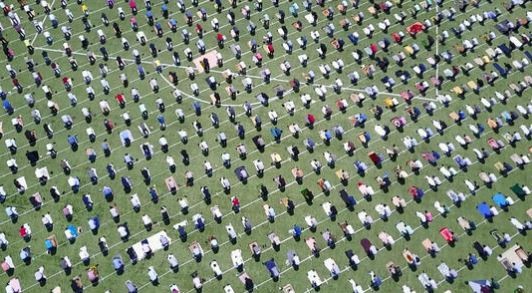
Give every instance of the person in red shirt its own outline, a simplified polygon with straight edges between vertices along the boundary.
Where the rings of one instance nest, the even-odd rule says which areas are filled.
[[[19,234],[24,240],[28,241],[30,239],[31,235],[31,230],[28,224],[25,224],[21,226],[19,230]]]
[[[238,213],[240,208],[240,204],[239,199],[235,196],[234,196],[231,198],[232,208],[235,213]]]
[[[197,23],[199,24],[196,24],[196,29],[195,29],[197,34],[199,38],[202,38],[203,36],[203,29],[201,25],[202,24]]]
[[[104,119],[104,125],[108,133],[112,133],[112,131],[114,127],[114,123],[109,119]]]
[[[14,78],[16,79],[12,79],[12,82],[13,86],[17,88],[17,92],[22,94],[23,88],[18,79]]]
[[[275,50],[273,46],[273,44],[269,43],[267,46],[268,55],[269,57],[273,57],[275,52]]]
[[[118,102],[121,108],[125,107],[125,98],[123,93],[120,93],[115,96],[116,101]]]
[[[129,2],[129,6],[133,14],[136,14],[137,12],[137,8],[136,1],[134,0],[130,0]]]
[[[217,41],[220,48],[223,48],[224,44],[225,36],[223,34],[219,33],[217,35]]]
[[[312,127],[315,122],[315,118],[314,115],[310,114],[308,114],[307,117],[307,124],[310,126],[308,127]]]

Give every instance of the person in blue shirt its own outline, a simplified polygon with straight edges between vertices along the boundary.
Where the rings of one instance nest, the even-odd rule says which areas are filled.
[[[3,101],[4,100],[7,98],[7,94],[0,86],[0,97]],[[28,64],[28,70],[31,66],[32,69],[34,66],[35,65],[30,66]]]
[[[191,12],[187,10],[185,13],[185,17],[187,18],[187,24],[190,25],[193,23],[193,16]]]
[[[117,271],[119,271],[123,269],[124,265],[123,261],[121,257],[117,255],[118,256],[113,257],[113,261],[112,259],[114,269]]]
[[[207,186],[202,186],[200,190],[203,195],[203,197],[206,202],[210,202],[211,198],[211,195],[209,189],[208,190]]]
[[[31,260],[31,251],[29,247],[26,247],[21,250],[19,255],[21,260],[25,263],[29,263]]]
[[[114,179],[116,175],[116,172],[114,166],[112,164],[108,164],[106,167],[106,169],[110,178],[110,179]]]
[[[77,136],[73,135],[68,135],[67,140],[73,150],[78,148],[78,143]]]
[[[173,32],[175,33],[177,29],[177,21],[173,18],[172,18],[168,20],[168,25],[172,31]]]
[[[478,259],[475,254],[470,253],[468,257],[468,263],[472,265],[473,266],[477,264],[478,263]]]
[[[155,28],[156,32],[159,37],[162,37],[163,33],[163,30],[161,25],[158,21],[156,24],[155,22]]]
[[[159,198],[158,195],[157,191],[154,186],[153,186],[149,188],[149,192],[152,202],[157,203]]]
[[[157,120],[159,124],[161,130],[164,130],[166,128],[166,124],[164,116],[161,114],[160,113],[157,117]]]
[[[199,217],[196,221],[195,226],[195,228],[201,232],[205,229],[205,226],[203,218]]]
[[[95,216],[91,218],[88,220],[89,229],[94,233],[98,233],[97,232],[100,226],[100,222],[98,216]]]
[[[104,186],[103,189],[102,193],[106,200],[111,201],[113,197],[113,192],[112,188],[108,186]]]
[[[147,183],[145,184],[149,184],[151,181],[151,175],[149,169],[147,167],[143,167],[141,170],[141,175],[143,176],[144,180]]]
[[[252,39],[250,42],[250,47],[252,48],[250,48],[252,52],[256,52],[257,48],[257,43],[255,39]],[[250,32],[251,34],[251,29]]]
[[[90,196],[90,194],[85,194],[82,196],[82,200],[87,209],[87,210],[91,211],[93,207],[93,202]]]
[[[137,66],[137,71],[140,79],[144,79],[145,77],[145,71],[142,65],[140,64],[138,65]]]
[[[8,99],[6,99],[2,98],[4,99],[3,103],[3,107],[6,112],[10,115],[12,115],[14,113],[14,109],[11,103]],[[3,91],[2,93],[6,96],[7,96]]]
[[[295,240],[296,238],[296,240],[300,239],[301,233],[302,235],[302,230],[301,226],[297,225],[299,224],[294,224],[293,228],[293,232],[292,233]]]
[[[164,18],[167,19],[169,15],[168,10],[168,8],[166,4],[163,4],[161,7],[161,12]]]
[[[250,219],[246,217],[242,217],[242,225],[243,223],[245,233],[249,235],[251,232],[253,228]]]
[[[180,239],[185,240],[186,240],[187,236],[187,234],[185,228],[182,226],[178,226],[178,228],[177,228]]]
[[[109,143],[108,144],[107,139],[104,139],[104,142],[101,143],[101,147],[103,151],[105,156],[108,157],[111,155],[111,149]]]
[[[195,112],[197,116],[200,116],[201,114],[201,104],[199,102],[196,101],[193,103],[193,107]]]
[[[123,186],[124,190],[126,193],[130,192],[132,187],[132,183],[129,177],[127,176],[122,176],[121,178],[121,182]]]
[[[381,278],[372,271],[370,272],[371,282],[371,286],[374,288],[379,288],[382,283],[382,282]]]
[[[148,23],[151,27],[152,26],[154,25],[154,21],[153,14],[151,10],[148,10],[145,15],[146,15],[147,21],[148,19]]]

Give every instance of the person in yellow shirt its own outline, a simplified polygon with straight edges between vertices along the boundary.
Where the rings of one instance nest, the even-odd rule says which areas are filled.
[[[89,12],[89,10],[88,6],[84,3],[81,6],[81,8],[82,12],[86,15],[84,16],[88,16]]]
[[[24,43],[27,49],[30,54],[33,54],[34,50],[34,48],[31,43],[27,38],[25,41],[24,39]]]
[[[160,60],[158,60],[158,59],[154,61],[154,66],[156,70],[158,73],[162,73],[162,68]]]

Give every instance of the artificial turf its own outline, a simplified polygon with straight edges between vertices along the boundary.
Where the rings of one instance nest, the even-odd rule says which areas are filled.
[[[488,233],[495,228],[514,236],[514,241],[529,249],[528,237],[517,233],[508,220],[511,214],[523,220],[526,216],[527,200],[519,200],[509,189],[516,183],[526,183],[528,167],[513,169],[506,177],[498,174],[499,180],[491,189],[482,185],[475,196],[468,193],[464,179],[479,181],[478,172],[496,172],[494,162],[509,161],[513,153],[527,153],[530,144],[526,139],[513,146],[507,145],[498,155],[493,151],[485,162],[477,162],[472,148],[489,148],[486,141],[490,136],[502,140],[502,133],[518,131],[519,125],[530,123],[522,116],[512,125],[505,124],[497,134],[487,127],[479,138],[473,137],[467,125],[477,123],[486,124],[486,119],[530,102],[528,92],[493,106],[492,111],[482,111],[477,118],[467,117],[460,125],[452,122],[447,114],[481,102],[480,97],[493,97],[495,91],[503,92],[510,83],[522,80],[525,73],[514,70],[505,78],[499,78],[492,86],[484,85],[478,94],[468,90],[462,98],[451,93],[452,88],[482,76],[482,70],[476,66],[468,75],[461,74],[454,80],[446,80],[438,91],[432,85],[424,96],[418,95],[414,84],[442,72],[445,68],[470,62],[491,46],[482,41],[473,53],[459,55],[453,45],[493,30],[497,21],[488,20],[464,32],[460,39],[452,36],[443,44],[434,45],[428,49],[420,45],[427,35],[434,36],[457,25],[474,14],[498,8],[503,12],[497,20],[523,18],[527,8],[517,7],[510,13],[498,2],[481,1],[478,7],[469,6],[452,21],[444,20],[413,39],[407,36],[402,44],[391,43],[388,52],[378,51],[377,56],[391,61],[386,73],[378,69],[372,79],[362,75],[361,66],[376,62],[364,54],[360,64],[350,55],[415,22],[410,15],[403,24],[393,22],[392,14],[413,9],[417,2],[408,0],[373,18],[367,12],[372,3],[363,2],[356,8],[349,5],[345,16],[336,11],[333,21],[321,15],[322,7],[313,4],[312,9],[320,15],[315,28],[305,21],[302,3],[297,17],[288,12],[293,1],[280,1],[278,8],[265,1],[262,11],[254,11],[252,2],[240,1],[234,9],[226,2],[221,13],[217,13],[212,2],[204,1],[197,5],[208,10],[209,18],[205,22],[194,16],[194,21],[203,25],[207,51],[218,50],[224,57],[224,65],[218,69],[213,63],[210,73],[199,73],[191,81],[184,70],[191,64],[182,53],[187,46],[199,57],[195,44],[198,39],[173,0],[169,4],[171,16],[177,19],[179,29],[173,34],[166,26],[160,11],[161,1],[152,1],[154,14],[164,29],[164,37],[158,38],[143,17],[145,9],[139,0],[138,23],[159,52],[153,59],[147,47],[137,43],[128,23],[131,14],[126,3],[119,1],[111,11],[103,3],[86,1],[92,26],[90,33],[83,30],[80,6],[73,0],[67,4],[77,18],[70,25],[58,3],[53,1],[53,11],[62,25],[72,26],[73,35],[69,43],[79,64],[78,71],[72,71],[61,46],[64,40],[60,29],[52,29],[47,20],[44,27],[55,39],[49,46],[42,35],[35,35],[23,12],[17,9],[35,49],[33,56],[46,84],[54,90],[53,100],[61,106],[58,116],[50,115],[42,90],[33,85],[31,76],[24,64],[25,49],[13,28],[2,32],[18,55],[11,63],[18,70],[17,77],[25,87],[22,95],[10,90],[8,97],[16,109],[13,115],[2,114],[4,138],[15,138],[19,146],[16,154],[2,153],[2,160],[15,157],[20,167],[15,175],[5,168],[0,179],[9,195],[4,205],[16,206],[20,214],[17,224],[4,217],[1,229],[11,241],[5,253],[15,258],[14,276],[20,278],[24,291],[49,290],[58,285],[69,292],[71,278],[80,274],[87,292],[125,291],[124,281],[131,280],[142,290],[166,291],[175,282],[183,292],[193,291],[191,274],[197,271],[205,280],[203,292],[219,292],[228,283],[238,292],[245,291],[229,258],[232,250],[241,248],[245,261],[245,270],[253,279],[256,292],[273,292],[290,283],[297,292],[313,291],[305,273],[314,268],[325,282],[320,291],[350,290],[349,278],[369,289],[369,270],[385,279],[380,291],[397,292],[404,283],[419,291],[424,290],[416,276],[423,271],[440,283],[438,290],[468,291],[464,281],[493,278],[501,281],[501,292],[510,292],[518,285],[532,286],[525,278],[529,271],[510,279],[493,255],[470,271],[458,260],[473,251],[472,242],[477,241],[494,248],[494,255],[504,251]],[[453,142],[457,147],[455,153],[471,158],[474,164],[450,181],[445,180],[437,191],[429,191],[425,176],[431,174],[444,178],[437,169],[444,165],[455,165],[451,158],[442,156],[435,168],[426,162],[419,175],[411,174],[403,185],[396,181],[394,169],[398,166],[407,169],[408,160],[420,159],[423,152],[437,150],[439,142]],[[159,251],[150,259],[127,265],[123,275],[115,274],[110,258],[118,253],[127,261],[125,248],[164,229],[173,238],[169,251]],[[409,202],[403,214],[393,212],[388,221],[376,220],[369,230],[363,229],[356,214],[363,209],[377,219],[374,208],[377,203],[390,203],[394,195],[401,195]],[[516,203],[489,223],[476,213],[475,206],[482,201],[489,202],[496,191],[516,198]],[[236,72],[236,64],[243,60],[248,66],[246,75],[254,82],[252,93],[246,93],[241,83],[243,76],[236,76],[233,82],[239,93],[234,100],[224,94],[227,83],[221,74],[226,68]],[[268,30],[272,32],[276,51],[271,59],[262,51],[264,59],[261,68],[253,65],[247,43],[254,37],[259,43]],[[121,211],[121,223],[127,222],[132,233],[129,242],[121,242],[108,210],[110,203],[102,197],[102,187],[111,186],[115,194],[113,202]],[[40,55],[44,51],[62,68],[62,76],[72,77],[78,104],[71,108],[61,79],[55,77]],[[446,49],[455,54],[450,65],[440,61],[437,69],[429,67],[422,77],[416,76],[411,67]],[[432,206],[435,200],[452,205],[445,192],[450,189],[467,193],[467,200],[459,207],[452,206],[448,217],[441,217]],[[66,202],[74,206],[73,224],[83,228],[74,244],[69,244],[62,233],[66,223],[61,211]],[[38,150],[41,157],[37,165],[48,167],[51,177],[45,186],[40,186],[25,156],[26,150]],[[91,255],[91,264],[98,264],[100,279],[93,287],[87,279],[86,268],[78,259],[79,248],[86,245]],[[282,25],[273,16],[280,8],[285,11],[289,38],[294,44],[293,53],[284,54],[277,30]],[[394,143],[402,150],[396,161],[385,159],[381,167],[374,166],[367,156],[371,150],[381,154]],[[390,118],[409,115],[404,110],[409,106],[417,107],[423,111],[416,123],[410,119],[402,132],[392,127]],[[37,146],[30,147],[23,134],[12,129],[10,120],[19,115],[25,119],[24,129],[37,130]],[[417,134],[417,128],[432,127],[432,120],[444,120],[448,126],[442,135],[437,134],[423,143]],[[301,241],[295,241],[289,231],[296,223],[306,228],[304,218],[313,214],[319,222],[317,233],[304,229]],[[60,159],[67,159],[72,167],[72,175],[81,177],[80,193],[72,194],[60,164]],[[316,157],[324,164],[323,154],[326,150],[338,156],[334,168],[325,166],[319,176],[312,171],[310,161]],[[438,93],[452,94],[453,100],[447,108],[440,103],[432,116],[424,112],[422,104],[434,100]],[[401,67],[390,58],[415,41],[423,48],[414,58],[408,57]],[[125,52],[111,25],[107,27],[100,22],[100,13],[106,13],[111,23],[117,22],[132,46]],[[153,204],[140,173],[142,167],[148,167],[161,199]],[[43,120],[39,126],[33,122],[23,94],[34,92]],[[322,28],[329,22],[337,26],[333,37],[345,39],[343,52],[334,51]],[[348,98],[373,84],[380,88],[380,94],[357,105]],[[106,133],[98,103],[106,99],[113,109],[108,117],[116,124],[111,134]],[[320,140],[319,131],[338,126],[346,129],[342,140],[334,138],[328,146]],[[318,66],[339,59],[345,61],[344,69],[326,78],[320,75]],[[87,99],[81,73],[86,68],[97,78],[91,83],[98,93],[94,101]],[[223,107],[211,106],[209,96],[212,92],[204,80],[210,76],[216,77]],[[445,281],[435,267],[442,261],[459,271],[459,278],[452,284]],[[267,113],[274,109],[280,116],[276,126],[284,131],[279,144],[272,139]],[[105,62],[110,70],[107,77],[112,89],[109,96],[100,91],[98,66]],[[236,25],[241,31],[240,41],[231,40],[225,15],[231,9],[237,16]],[[407,266],[400,253],[407,247],[423,259],[414,273]],[[234,123],[228,121],[225,108],[231,104],[237,111],[236,121],[247,129],[244,140],[237,137]],[[215,16],[220,20],[220,31],[229,37],[223,49],[218,47],[209,21]],[[375,105],[383,106],[386,97],[396,97],[401,103],[393,109],[385,109],[379,120],[369,110]],[[263,118],[262,130],[257,130],[240,107],[246,100],[253,104],[253,114]],[[144,139],[136,128],[142,121],[139,104],[146,104],[151,135]],[[434,259],[426,254],[420,242],[426,237],[438,242],[443,249]],[[179,78],[178,87],[184,98],[182,103],[176,103],[166,74],[174,70]],[[458,236],[456,247],[448,247],[437,233],[441,227],[450,227]],[[439,11],[453,7],[455,1],[443,1],[442,7],[420,10],[416,20],[431,19]],[[375,260],[368,259],[358,242],[366,237],[380,248]],[[335,259],[342,271],[339,280],[332,280],[322,262],[329,257]],[[246,33],[247,20],[239,13],[245,4],[252,8],[251,20],[258,26],[255,37]],[[394,225],[400,220],[409,224],[417,230],[409,241],[401,238]],[[90,40],[89,50],[98,55],[96,65],[90,66],[78,38],[82,34]],[[129,77],[129,87],[122,87],[114,58],[120,55],[128,64],[123,71]],[[273,282],[262,262],[274,258],[282,274],[279,281]],[[194,261],[188,249],[192,240],[201,243],[206,253],[200,264]],[[355,186],[360,180],[378,190],[371,201],[363,199]],[[464,216],[478,224],[472,235],[466,235],[455,221],[458,216]],[[148,72],[143,80],[139,79],[131,52],[135,48],[141,52],[143,65]],[[98,29],[105,31],[110,61],[104,62],[99,53]],[[354,211],[349,211],[337,194],[344,188],[358,200]],[[164,100],[167,128],[161,131],[156,119],[159,112],[154,101],[159,98]],[[303,261],[298,271],[285,264],[287,250],[295,250]],[[403,276],[396,282],[388,277],[386,264],[391,261],[403,267]],[[322,249],[319,259],[312,256],[303,240],[314,235]],[[436,216],[427,229],[421,226],[414,212],[429,210]],[[46,254],[43,240],[54,233],[59,241],[56,255]],[[183,63],[174,66],[171,53],[165,49],[165,37],[171,37]],[[412,202],[406,190],[413,185],[423,188],[427,192],[420,203]],[[118,133],[129,127],[136,138],[130,147],[122,147]],[[350,269],[344,251],[351,249],[363,260],[357,270]],[[325,202],[332,202],[339,210],[338,218],[331,222],[320,206]],[[384,249],[377,236],[380,231],[387,231],[396,241],[391,250]],[[172,225],[187,219],[188,240],[182,243]],[[195,231],[190,219],[199,212],[208,220],[204,232]],[[26,266],[18,259],[17,252],[28,245],[34,253],[31,264]],[[32,240],[26,244],[18,235],[18,227],[28,222],[33,230]],[[33,274],[41,264],[45,266],[48,281],[42,288],[34,281]],[[247,247],[253,240],[264,246],[260,261],[254,261]],[[233,170],[243,164],[251,175],[246,185],[237,181]],[[350,241],[344,238],[338,224],[345,221],[353,225],[356,233]],[[174,175],[180,186],[175,196],[167,192],[163,180]],[[155,146],[156,153],[150,161],[144,158],[138,145],[146,142]],[[328,249],[320,234],[328,228],[337,239],[336,248]],[[401,139],[406,136],[416,137],[420,143],[413,153],[405,150]],[[39,191],[44,197],[43,206],[35,212],[27,197]],[[387,192],[379,190],[375,178],[389,173],[392,183]],[[354,127],[348,117],[363,112],[370,117],[363,127]],[[322,194],[316,183],[319,178],[327,179],[335,186],[330,195]],[[54,230],[48,233],[40,222],[41,215],[49,211],[54,220]],[[74,265],[70,276],[59,268],[59,258],[69,255]],[[26,176],[29,189],[18,195],[12,181],[20,176]],[[223,280],[215,280],[208,264],[215,259],[224,271]],[[136,214],[131,208],[128,197],[134,192],[140,196],[143,208]],[[147,274],[148,266],[154,266],[161,277],[157,288],[150,284]],[[231,222],[239,234],[236,244],[229,243],[224,227]],[[101,227],[95,236],[87,227],[87,219],[99,215]],[[260,158],[267,166],[264,177],[256,177],[252,162]],[[180,262],[179,273],[170,272],[166,258],[172,252]],[[391,131],[386,140],[380,139],[373,129],[377,124],[390,126]],[[460,148],[453,137],[465,134],[474,138],[467,149]],[[268,143],[263,153],[254,148],[252,137],[261,134]],[[371,166],[363,176],[357,175],[352,163],[360,159]],[[284,197],[290,197],[297,205],[292,217],[279,201]],[[224,215],[221,225],[213,221],[209,208],[217,204]],[[270,204],[278,214],[273,223],[268,222],[261,207]],[[218,253],[210,252],[207,239],[214,234],[222,245]],[[272,250],[267,235],[276,232],[282,243],[279,251]],[[397,94],[409,89],[415,91],[416,97],[408,106]],[[84,193],[91,194],[95,204],[93,211],[87,211],[80,198]],[[70,149],[66,138],[68,134],[78,136],[81,145],[75,153]],[[134,186],[130,194],[123,192],[120,176],[130,176]],[[398,81],[390,93],[386,91],[380,79],[387,75]],[[347,186],[343,186],[334,173],[342,168],[351,174]],[[298,139],[290,135],[287,127],[295,121],[304,129]],[[272,179],[276,175],[283,175],[288,181],[285,191],[279,191]],[[212,204],[203,203],[200,186],[208,186],[213,194]],[[104,235],[110,247],[109,256],[103,256],[96,243]],[[296,144],[301,151],[298,161],[290,159],[285,147]],[[144,229],[141,217],[148,213],[156,223],[150,233]],[[240,220],[242,216],[248,217],[254,226],[250,236],[244,233]],[[261,106],[254,97],[262,91],[272,97],[268,107]],[[158,140],[163,134],[171,145],[168,155],[159,151]],[[312,206],[306,203],[300,193],[306,187],[316,194]],[[164,205],[170,210],[171,224],[164,225],[158,211]],[[304,169],[303,184],[298,184],[290,174],[293,167]],[[320,101],[314,92],[315,86],[322,84],[329,87],[325,99]],[[63,193],[59,202],[51,200],[48,189],[55,184]],[[218,179],[228,177],[232,185],[231,195],[224,194]],[[269,165],[272,152],[278,152],[283,159],[280,169]],[[133,170],[128,170],[122,160],[126,152],[137,159]],[[514,50],[511,57],[499,57],[500,64],[525,57],[522,51]],[[184,197],[190,202],[190,212],[184,216],[180,211],[178,200]],[[60,120],[65,113],[74,117],[73,129],[65,129]],[[231,211],[230,196],[238,196],[242,206],[238,214]],[[166,166],[166,155],[174,156],[178,167],[173,175]],[[362,146],[357,137],[364,130],[373,136],[367,147]],[[309,137],[318,143],[313,153],[305,150],[302,140]],[[87,172],[90,167],[96,168],[100,177],[96,186],[90,182]],[[317,74],[314,83],[306,86],[302,75],[312,69]],[[405,84],[393,74],[398,70],[408,70],[412,76]],[[105,158],[99,146],[104,139],[112,146],[112,155]],[[346,155],[342,143],[351,140],[357,148],[353,156]],[[104,166],[113,163],[118,172],[116,180],[107,177]],[[205,175],[202,164],[208,159],[216,168],[212,177]],[[249,151],[247,157],[241,160],[234,148],[243,142]],[[59,156],[53,160],[46,153],[46,143],[54,143]],[[291,99],[296,105],[295,115],[289,115],[281,104]],[[56,130],[52,139],[47,138],[41,127],[46,121]],[[393,23],[387,32],[380,31],[376,24],[387,17]],[[94,115],[92,123],[86,123],[81,112],[82,107],[89,107]],[[373,38],[363,37],[362,28],[372,23],[376,28]],[[336,109],[335,101],[344,98],[350,103],[344,114]],[[293,67],[289,76],[280,71],[279,63],[287,59]],[[224,149],[215,139],[222,130],[228,135],[228,145]],[[266,201],[260,198],[256,187],[263,183],[270,191]],[[229,46],[238,42],[242,48],[241,60],[234,57]],[[310,112],[318,118],[313,128],[304,127],[305,118]],[[113,96],[123,92],[127,100],[125,108],[120,109]],[[307,110],[298,99],[304,92],[314,99]],[[90,163],[84,152],[89,146],[97,151],[97,160]],[[184,174],[188,169],[194,173],[194,185],[186,188]],[[221,154],[225,152],[232,154],[231,168],[222,166]],[[330,87],[336,78],[342,79],[344,86],[338,95]],[[351,17],[361,10],[367,15],[361,25],[355,24]],[[299,48],[295,39],[304,35],[310,40],[306,50]],[[271,83],[263,82],[259,74],[266,67],[272,72]],[[354,86],[346,75],[356,69],[362,77]],[[323,60],[315,51],[321,41],[329,47]],[[210,146],[208,156],[203,156],[196,146],[203,140]],[[346,37],[355,30],[362,36],[356,47]],[[94,128],[98,138],[92,144],[84,131],[89,126]],[[182,43],[180,32],[185,27],[191,32],[189,45]],[[298,78],[302,85],[299,93],[292,92],[289,81]],[[329,120],[320,113],[323,105],[330,105],[334,112]],[[155,77],[162,89],[154,94],[147,83]],[[203,136],[196,135],[192,123],[195,119],[204,126]],[[187,150],[190,155],[190,165],[181,164],[180,150]],[[211,126],[209,116],[212,111],[221,119],[219,128]],[[177,134],[182,128],[189,133],[189,142],[183,145]],[[129,94],[134,86],[143,97],[136,104]],[[275,98],[275,87],[280,85],[287,89],[282,99]],[[300,65],[297,56],[305,52],[309,58],[306,68]],[[116,9],[120,5],[126,10],[126,20],[120,22]],[[353,24],[346,30],[340,29],[339,20],[348,18]],[[303,22],[303,29],[297,32],[290,24],[298,18]],[[507,37],[498,33],[492,44],[508,43]],[[174,112],[181,108],[186,114],[185,122],[179,122]],[[262,27],[261,20],[267,13],[271,19],[269,30]],[[158,75],[153,64],[156,59],[163,63],[163,73]],[[310,31],[320,31],[320,42],[314,43],[310,37]],[[195,97],[189,88],[193,81],[199,85],[200,93]],[[1,87],[7,91],[11,83],[7,75],[2,77]],[[132,126],[126,126],[120,114],[130,113]],[[195,115],[192,105],[196,101],[202,105],[201,115]],[[32,5],[39,14],[35,18],[41,20],[45,17],[40,7]],[[187,8],[194,13],[199,9],[186,2]],[[335,9],[338,1],[325,3]],[[10,277],[4,273],[1,278],[7,282]]]

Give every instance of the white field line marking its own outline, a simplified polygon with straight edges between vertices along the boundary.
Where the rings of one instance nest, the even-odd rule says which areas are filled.
[[[45,22],[48,16],[48,14],[44,13],[44,17],[42,21],[43,25],[42,29],[44,33],[45,30]],[[30,43],[32,45],[33,45],[39,35],[37,32]],[[55,2],[55,0],[53,0],[51,3],[51,5],[49,7],[53,10],[53,6]],[[52,12],[52,11],[50,12],[51,14]]]

